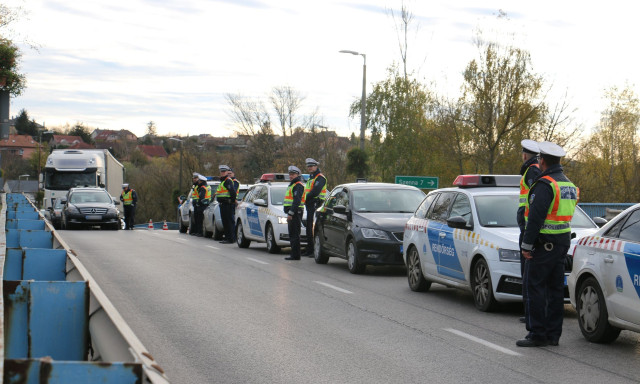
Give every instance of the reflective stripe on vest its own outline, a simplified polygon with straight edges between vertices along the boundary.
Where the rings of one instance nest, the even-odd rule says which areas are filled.
[[[191,196],[192,200],[199,200],[199,195],[197,191],[197,187],[199,186],[194,186],[192,189],[192,191]]]
[[[572,182],[557,181],[550,176],[545,176],[541,178],[549,181],[553,191],[554,196],[553,201],[548,210],[547,215],[539,233],[550,234],[559,234],[566,233],[571,231],[570,223],[572,219],[579,197],[579,190]],[[529,207],[529,199],[527,198],[525,209],[525,221],[528,221]]]
[[[525,182],[527,173],[531,167],[535,166],[535,167],[539,168],[539,164],[532,164],[531,166],[527,167],[527,168],[522,177],[520,181],[520,188],[519,207],[522,207],[526,205],[527,197],[530,189]]]
[[[307,180],[305,187],[303,198],[305,202],[306,200],[306,195],[312,190],[314,185],[317,178],[321,176],[326,179],[325,180],[325,184],[321,192],[316,198],[317,199],[325,200],[327,192],[327,188],[326,177],[321,173],[320,173],[317,175],[312,179]]]
[[[302,185],[304,188],[304,184],[300,181],[297,181],[289,186],[287,189],[284,199],[283,206],[285,207],[289,207],[293,205],[293,187],[298,184]],[[304,193],[300,203],[299,208],[304,208],[305,197]]]
[[[124,205],[131,205],[133,202],[133,198],[132,194],[133,190],[129,190],[129,192],[122,192],[123,202]]]
[[[202,202],[205,203],[205,204],[210,202],[211,200],[212,193],[211,186],[207,185],[203,187],[205,187],[205,196]]]
[[[216,196],[218,197],[225,198],[230,198],[230,193],[229,191],[224,184],[224,181],[218,185],[216,192]]]

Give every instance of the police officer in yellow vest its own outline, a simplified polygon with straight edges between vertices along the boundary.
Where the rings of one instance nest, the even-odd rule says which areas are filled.
[[[564,260],[570,246],[571,236],[570,224],[579,196],[579,189],[564,175],[560,160],[566,154],[562,147],[550,142],[539,143],[540,156],[539,165],[542,172],[529,191],[525,206],[525,215],[526,225],[521,246],[522,253],[525,259],[523,279],[523,289],[527,291],[525,302],[525,318],[529,333],[526,338],[517,341],[516,345],[523,347],[535,347],[558,344],[562,331],[564,304]]]
[[[122,184],[122,192],[120,196],[120,201],[122,201],[124,209],[124,214],[125,230],[133,230],[134,225],[135,213],[135,208],[137,201],[137,194],[135,190],[130,188],[128,183],[124,183],[126,184]]]
[[[327,180],[318,167],[319,162],[311,158],[307,158],[305,161],[309,174],[309,178],[306,183],[305,188],[306,229],[306,240],[307,244],[305,256],[313,257],[313,228],[314,216],[316,209],[322,205],[326,197],[327,189]]]
[[[283,205],[284,212],[287,214],[288,229],[291,248],[290,256],[285,258],[285,260],[300,260],[301,249],[300,242],[300,236],[302,219],[305,203],[304,199],[305,195],[305,187],[302,181],[300,169],[292,165],[288,167],[290,182],[285,195]]]
[[[225,238],[220,243],[226,244],[235,243],[234,218],[234,214],[237,203],[236,198],[237,192],[232,179],[228,175],[231,168],[226,165],[219,165],[220,177],[220,183],[217,188],[216,193],[216,198],[220,205],[220,213],[225,235]]]
[[[195,207],[197,206],[199,199],[198,189],[200,173],[194,172],[192,175],[192,187],[190,192],[191,196],[191,203],[194,208],[194,214],[191,220],[189,230],[189,234],[195,236],[199,233],[196,231],[197,227],[195,220]],[[183,201],[180,203],[182,204],[185,202]]]
[[[537,179],[541,172],[538,162],[539,147],[536,141],[526,139],[521,141],[522,149],[522,159],[523,163],[520,169],[521,180],[520,181],[520,189],[519,206],[517,212],[517,222],[520,229],[519,244],[522,243],[523,234],[525,229],[525,220],[524,215],[527,196],[530,189],[535,179]],[[521,276],[524,275],[524,271],[525,259],[520,252],[521,272]],[[520,317],[520,322],[525,323],[525,316]],[[523,302],[525,299],[526,292],[523,288]]]
[[[210,186],[207,183],[207,178],[202,175],[198,175],[198,184],[194,188],[194,192],[198,197],[191,200],[194,205],[194,227],[192,232],[195,236],[202,237],[203,235],[203,229],[204,211],[209,204],[211,200],[212,195]]]

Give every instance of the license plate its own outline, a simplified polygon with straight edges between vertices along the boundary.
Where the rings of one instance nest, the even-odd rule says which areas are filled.
[[[564,286],[567,286],[568,285],[567,280],[567,275],[565,275],[564,278]]]
[[[89,215],[85,216],[86,220],[102,220],[102,216],[100,215]]]

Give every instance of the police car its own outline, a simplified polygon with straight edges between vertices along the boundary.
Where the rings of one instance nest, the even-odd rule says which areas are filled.
[[[191,226],[193,217],[194,209],[192,202],[193,187],[191,187],[188,196],[182,195],[178,197],[180,204],[177,209],[177,221],[179,225],[179,233],[186,233],[189,227]],[[207,177],[212,179],[207,181],[207,183],[211,188],[213,193],[216,189],[220,182],[219,180],[214,180],[218,178]]]
[[[241,202],[237,205],[235,214],[236,220],[236,237],[237,245],[241,248],[247,248],[252,241],[259,242],[266,242],[268,253],[278,253],[281,247],[286,247],[290,246],[288,231],[287,217],[283,208],[284,197],[289,184],[281,182],[274,183],[268,182],[262,182],[252,186],[247,192]],[[301,233],[305,233],[306,211],[302,221]],[[301,234],[301,244],[306,242],[306,236]]]
[[[455,179],[453,188],[445,188],[430,192],[406,224],[403,243],[404,249],[403,257],[408,270],[408,280],[410,288],[415,291],[427,291],[433,282],[473,292],[475,306],[482,311],[489,311],[495,308],[498,302],[521,302],[522,282],[520,269],[519,232],[516,217],[519,201],[519,175],[461,175]],[[570,226],[579,238],[594,233],[599,227],[577,206]]]
[[[224,230],[220,212],[220,206],[216,199],[204,210],[203,229],[205,237],[212,237],[216,240],[221,240],[224,234]],[[236,197],[237,200],[241,200],[249,189],[250,185],[244,184],[240,184]],[[215,189],[212,186],[212,193],[215,193]]]
[[[568,284],[571,302],[576,309],[581,332],[588,341],[599,343],[613,342],[618,336],[622,329],[640,332],[640,204],[636,204],[621,213],[594,234],[580,239],[573,252],[573,269],[568,279]]]

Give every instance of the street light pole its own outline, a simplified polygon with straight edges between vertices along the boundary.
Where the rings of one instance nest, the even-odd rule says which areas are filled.
[[[169,140],[178,141],[180,142],[180,161],[179,180],[179,193],[182,193],[182,179],[183,159],[183,140],[175,138],[168,138]]]
[[[364,58],[363,65],[363,80],[361,102],[361,118],[360,141],[360,149],[364,152],[364,140],[366,125],[366,54],[354,51],[348,50],[341,50],[340,53],[346,53],[354,55],[360,55]]]

